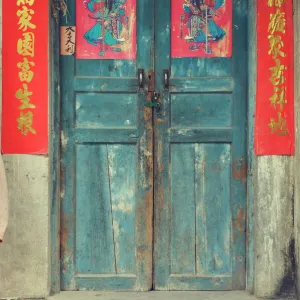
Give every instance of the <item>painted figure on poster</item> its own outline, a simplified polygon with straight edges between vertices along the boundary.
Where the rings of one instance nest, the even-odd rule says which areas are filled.
[[[180,33],[180,37],[185,39],[187,43],[191,43],[189,48],[192,52],[200,49],[201,45],[203,46],[205,53],[210,54],[212,53],[211,43],[215,43],[221,40],[226,36],[226,32],[218,25],[215,19],[219,16],[218,10],[226,4],[226,0],[184,0],[185,2],[183,5],[184,14],[181,16]],[[184,32],[187,31],[183,29],[186,25],[188,34],[184,36]]]
[[[100,48],[99,49],[99,55],[103,57],[108,50],[116,52],[121,52],[122,50],[120,46],[123,42],[129,38],[129,28],[128,30],[129,19],[126,14],[126,8],[125,4],[127,0],[87,0],[83,2],[86,8],[92,13],[88,16],[96,21],[95,25],[89,30],[85,33],[84,38],[88,43]]]

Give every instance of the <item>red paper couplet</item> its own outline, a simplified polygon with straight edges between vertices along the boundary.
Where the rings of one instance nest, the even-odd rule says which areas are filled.
[[[263,1],[257,1],[257,12],[258,16],[257,31],[258,42],[257,69],[258,73],[257,80],[257,93],[255,123],[255,155],[293,155],[295,151],[294,138],[294,88],[293,49],[294,45],[293,40],[293,9],[291,0],[265,0]]]
[[[14,154],[46,154],[48,150],[48,24],[49,20],[48,7],[48,1],[28,0],[16,0],[14,1],[3,1],[3,95],[2,124],[2,152]]]

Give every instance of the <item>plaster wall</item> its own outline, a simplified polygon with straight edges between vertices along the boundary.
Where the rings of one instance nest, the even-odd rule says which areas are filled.
[[[9,226],[3,244],[0,244],[0,298],[11,297],[11,298],[18,297],[30,298],[47,296],[49,292],[49,255],[50,251],[49,234],[50,227],[49,218],[49,208],[48,173],[49,161],[47,157],[40,156],[20,155],[4,155],[4,161],[8,181],[9,197]]]
[[[257,163],[257,182],[255,204],[255,258],[254,287],[255,295],[259,297],[272,297],[280,295],[285,295],[293,291],[293,265],[292,261],[293,253],[293,185],[294,175],[293,158],[289,157],[267,156],[263,157],[259,157]]]

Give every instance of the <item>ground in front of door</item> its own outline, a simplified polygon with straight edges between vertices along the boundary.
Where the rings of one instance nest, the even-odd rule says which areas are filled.
[[[259,299],[245,292],[234,291],[236,292],[146,292],[142,293],[132,292],[70,292],[63,292],[51,297],[47,300],[128,300],[126,299],[135,300],[252,300]],[[297,299],[292,297],[286,298],[277,298],[278,300],[283,299]]]

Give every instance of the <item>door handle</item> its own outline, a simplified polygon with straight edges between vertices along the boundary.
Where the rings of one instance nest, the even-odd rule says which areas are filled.
[[[144,69],[138,69],[138,85],[140,89],[144,89],[145,85],[145,74]],[[168,90],[170,85],[169,70],[166,69],[164,70],[163,71],[164,89]],[[148,91],[152,91],[151,89]]]
[[[140,89],[143,89],[145,84],[145,78],[144,69],[138,69],[138,84]]]
[[[165,69],[163,71],[164,89],[169,90],[170,83],[169,80],[170,82],[169,76],[170,78],[169,74],[169,70]]]

